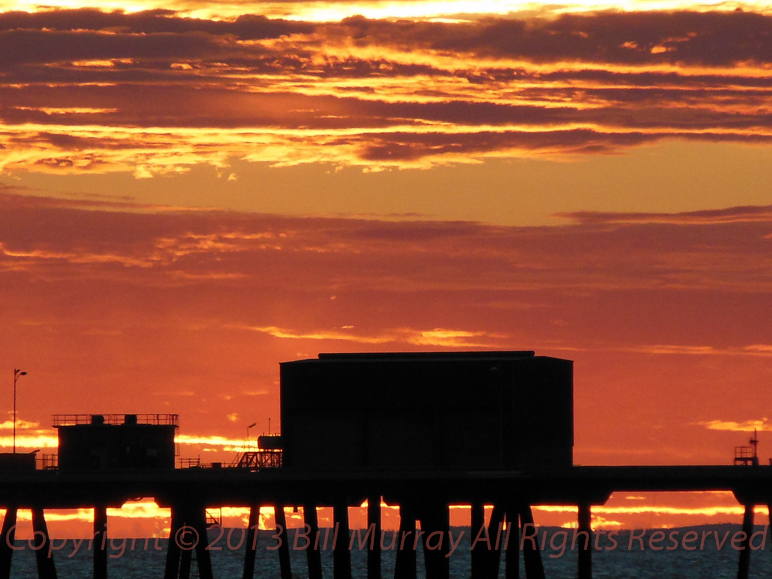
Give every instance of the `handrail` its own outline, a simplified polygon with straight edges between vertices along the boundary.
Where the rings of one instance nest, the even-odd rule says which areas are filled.
[[[149,425],[161,425],[179,427],[179,414],[55,414],[53,417],[53,428],[69,426],[86,425],[132,425],[136,424]]]

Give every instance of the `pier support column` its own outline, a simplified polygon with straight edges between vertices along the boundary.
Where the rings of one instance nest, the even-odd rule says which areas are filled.
[[[530,505],[523,505],[520,511],[520,517],[522,525],[522,547],[525,571],[527,579],[545,579],[545,576],[541,556],[541,552],[538,545],[537,531],[535,525]]]
[[[13,549],[10,547],[14,545],[15,539],[15,532],[17,516],[17,508],[14,506],[9,506],[6,511],[2,527],[2,537],[0,537],[0,579],[9,579],[10,577]]]
[[[205,507],[183,506],[172,506],[171,524],[164,575],[164,579],[188,579],[191,570],[192,552],[195,548],[199,579],[213,579],[210,553],[207,547],[209,543],[207,533]]]
[[[580,504],[578,507],[578,531],[577,535],[578,561],[578,579],[592,579],[592,559],[593,541],[591,525],[591,506],[588,504]]]
[[[289,549],[289,536],[283,504],[274,504],[275,520],[278,532],[279,526],[282,528],[281,541],[278,548],[279,561],[280,565],[281,579],[292,579],[291,567]]]
[[[750,557],[750,538],[753,532],[754,520],[754,504],[746,504],[745,507],[742,526],[742,530],[745,534],[745,537],[741,544],[738,568],[738,579],[748,579],[749,575]]]
[[[426,579],[449,579],[449,558],[446,556],[448,552],[449,518],[448,504],[428,504],[422,509],[421,524],[426,574]]]
[[[256,551],[258,534],[259,517],[260,505],[253,505],[250,509],[248,523],[248,527],[246,531],[245,559],[243,573],[243,579],[253,579],[256,555]]]
[[[178,535],[184,524],[184,519],[180,510],[176,507],[172,507],[171,512],[171,520],[170,531],[167,549],[166,560],[164,575],[164,579],[178,579],[179,574],[180,558],[181,550]]]
[[[367,567],[367,575],[368,579],[381,579],[381,498],[380,494],[373,494],[368,497],[368,533],[372,530],[373,536],[368,550]]]
[[[350,535],[347,500],[337,500],[333,506],[334,531],[333,550],[334,579],[352,579],[349,544]]]
[[[185,549],[181,551],[178,579],[190,579],[190,575],[192,563],[192,550]]]
[[[206,510],[203,506],[194,510],[191,515],[192,525],[197,532],[199,540],[196,545],[196,554],[199,577],[199,579],[213,579],[213,574],[210,551],[207,548],[209,544],[207,533],[206,514]]]
[[[489,543],[486,540],[490,541],[490,536],[486,537],[487,532],[484,528],[484,504],[480,501],[471,504],[471,579],[484,579],[485,575],[485,568],[486,556]]]
[[[505,579],[519,579],[520,540],[520,527],[518,510],[514,506],[508,505],[506,512],[506,524],[507,528],[506,537],[506,548],[505,555],[506,559],[505,566]]]
[[[306,550],[307,557],[308,575],[309,579],[322,579],[323,575],[322,573],[321,550],[317,510],[315,505],[309,504],[303,505],[304,515],[304,519],[309,529],[309,544]]]
[[[772,550],[772,503],[767,503],[768,513],[768,537],[767,537],[769,541],[770,547]]]
[[[415,542],[416,524],[415,514],[411,506],[403,504],[400,507],[400,521],[399,532],[396,543],[397,551],[395,565],[395,579],[416,579],[417,574],[416,549],[414,546]]]
[[[486,579],[494,579],[498,578],[501,558],[501,552],[505,539],[505,532],[503,528],[504,514],[504,509],[499,505],[494,505],[488,527],[488,532],[491,543],[491,550],[488,555],[486,567]]]
[[[52,553],[49,553],[50,539],[44,514],[43,508],[32,508],[32,521],[34,541],[34,547],[36,550],[36,559],[39,579],[57,579],[57,575]]]
[[[102,505],[98,505],[94,507],[93,528],[93,575],[94,579],[107,579],[107,519],[106,506]]]

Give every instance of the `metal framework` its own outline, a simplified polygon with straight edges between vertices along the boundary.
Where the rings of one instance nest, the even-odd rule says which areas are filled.
[[[267,450],[249,451],[241,453],[233,466],[236,468],[240,468],[252,470],[259,470],[265,468],[277,468],[282,466],[282,450],[275,449],[273,450]]]
[[[129,423],[156,425],[166,425],[179,427],[179,414],[55,414],[53,417],[53,428],[59,427],[92,424],[123,425]],[[99,422],[94,422],[96,418]]]

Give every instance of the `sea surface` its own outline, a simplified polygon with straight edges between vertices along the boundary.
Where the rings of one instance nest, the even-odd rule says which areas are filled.
[[[610,538],[608,533],[597,533],[593,553],[593,576],[597,579],[726,579],[737,577],[740,526],[727,524],[674,529],[623,531]],[[112,537],[109,552],[108,577],[122,579],[163,578],[168,539],[128,539]],[[574,531],[570,529],[539,528],[536,535],[547,579],[576,577],[577,550],[570,549]],[[233,579],[242,577],[246,537],[243,529],[209,530],[213,571],[215,579]],[[92,577],[92,553],[87,542],[59,541],[54,544],[53,556],[60,579]],[[772,577],[772,553],[767,526],[756,526],[751,545],[750,578]],[[261,531],[258,538],[254,577],[264,579],[280,578],[280,570],[273,531]],[[451,528],[455,549],[450,558],[450,576],[455,579],[470,578],[470,528]],[[11,576],[15,579],[32,579],[37,576],[35,554],[27,541],[16,540]],[[357,538],[351,553],[353,577],[366,578],[367,551],[358,549]],[[306,550],[299,548],[290,550],[293,577],[307,578]],[[382,556],[382,574],[385,579],[394,575],[395,550],[385,549]],[[332,550],[322,550],[323,576],[332,579]],[[424,577],[422,545],[417,549],[418,577]],[[199,577],[194,554],[190,577]],[[521,553],[520,558],[520,577],[525,576]],[[296,536],[290,531],[289,544],[293,544]],[[504,577],[503,555],[499,576]],[[392,539],[386,535],[385,545]]]

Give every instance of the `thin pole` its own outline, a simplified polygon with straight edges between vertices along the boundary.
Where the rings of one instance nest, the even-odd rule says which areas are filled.
[[[13,396],[13,454],[16,454],[16,402],[17,398],[16,391],[16,385],[18,377],[18,370],[14,368]]]
[[[28,373],[19,369],[14,369],[13,394],[13,454],[16,454],[16,430],[17,414],[16,410],[17,392],[17,381],[20,376],[24,376]]]

